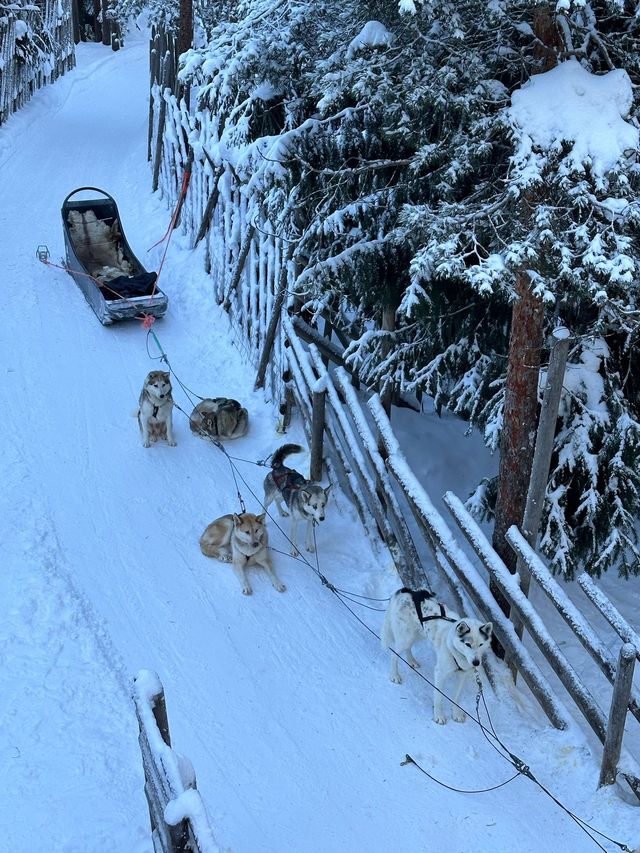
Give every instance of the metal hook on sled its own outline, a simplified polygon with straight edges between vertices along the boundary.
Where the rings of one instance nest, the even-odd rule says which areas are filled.
[[[37,247],[36,251],[36,255],[39,260],[44,263],[48,261],[50,257],[50,252],[47,245],[42,244]]]

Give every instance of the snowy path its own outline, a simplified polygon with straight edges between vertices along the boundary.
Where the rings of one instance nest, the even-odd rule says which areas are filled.
[[[0,589],[8,618],[0,621],[1,825],[7,853],[148,853],[150,846],[129,680],[142,667],[156,670],[164,683],[174,744],[192,760],[221,850],[237,853],[383,853],[508,851],[552,853],[561,837],[568,851],[598,849],[523,778],[495,792],[473,797],[449,793],[400,762],[408,751],[437,777],[464,788],[487,787],[512,775],[474,725],[438,727],[430,721],[430,692],[414,677],[400,689],[387,681],[387,660],[372,637],[302,564],[276,554],[278,571],[289,590],[280,596],[259,576],[251,600],[242,596],[231,570],[200,555],[197,539],[210,519],[237,507],[229,466],[217,450],[192,436],[177,412],[178,447],[141,448],[133,417],[142,379],[152,367],[139,324],[101,328],[69,276],[42,266],[35,257],[36,244],[48,243],[54,262],[64,253],[59,208],[68,192],[86,184],[105,188],[118,202],[127,236],[139,257],[165,230],[169,215],[160,200],[150,197],[146,155],[146,40],[140,36],[115,55],[101,46],[80,45],[78,69],[40,94],[0,130],[0,162],[3,305],[0,344],[4,492],[0,520],[5,556]],[[171,311],[155,328],[177,374],[200,395],[239,397],[249,409],[252,427],[232,452],[248,460],[263,458],[280,443],[272,408],[252,389],[253,369],[244,363],[211,296],[200,258],[183,248],[177,236],[162,277]],[[539,719],[523,719],[510,709],[495,708],[494,721],[505,738],[571,806],[625,842],[635,813],[610,791],[593,794],[596,766],[579,733],[550,732]],[[361,533],[354,510],[341,498],[318,533],[321,568],[338,586],[387,595],[397,584],[386,557],[376,553]],[[251,488],[260,495],[261,468],[238,463]],[[363,617],[377,630],[382,615],[363,610]],[[259,506],[243,486],[248,510]],[[274,531],[271,542],[284,549],[284,538]]]

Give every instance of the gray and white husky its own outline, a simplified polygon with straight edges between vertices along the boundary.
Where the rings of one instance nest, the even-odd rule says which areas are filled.
[[[426,590],[414,590],[403,588],[393,593],[385,615],[382,632],[382,644],[385,649],[389,648],[402,655],[413,668],[420,667],[412,652],[412,646],[419,641],[430,639],[436,653],[434,684],[433,718],[436,723],[445,724],[444,697],[440,691],[444,691],[444,684],[450,676],[455,676],[455,685],[452,700],[457,703],[465,683],[473,676],[476,668],[480,666],[483,654],[490,648],[492,633],[492,622],[483,623],[473,618],[462,617],[441,605],[432,593]],[[398,670],[398,656],[392,652],[390,679],[397,684],[403,682]],[[452,718],[458,722],[464,722],[467,714],[454,704],[452,708]]]
[[[312,553],[315,549],[313,539],[313,524],[324,520],[326,506],[330,492],[331,486],[324,488],[319,484],[306,479],[298,472],[283,465],[284,459],[291,454],[302,452],[304,448],[295,444],[286,444],[275,451],[272,456],[271,471],[264,480],[264,505],[265,511],[274,501],[281,517],[291,516],[291,554],[296,557],[299,553],[297,542],[297,526],[300,521],[306,521],[305,548]],[[283,501],[287,509],[282,506]]]
[[[172,389],[169,372],[161,371],[151,371],[146,378],[140,395],[137,416],[144,447],[149,448],[153,440],[165,439],[170,446],[177,446],[173,434],[172,411],[174,403],[172,397]]]

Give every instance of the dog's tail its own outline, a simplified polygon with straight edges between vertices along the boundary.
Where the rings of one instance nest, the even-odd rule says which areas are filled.
[[[291,454],[303,452],[304,448],[296,444],[285,444],[274,452],[271,458],[271,467],[274,468],[281,466],[285,458]]]

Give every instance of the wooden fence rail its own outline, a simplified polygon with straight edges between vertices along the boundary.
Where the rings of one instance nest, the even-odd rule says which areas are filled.
[[[189,761],[172,749],[163,687],[157,674],[142,669],[134,680],[133,695],[139,727],[139,739],[145,777],[145,792],[148,803],[154,849],[155,853],[221,853],[212,833],[204,807],[196,787],[195,773]]]

